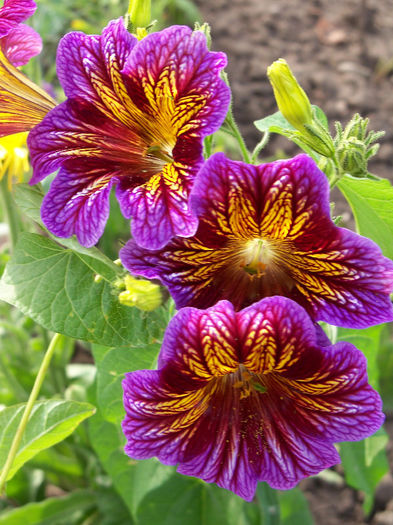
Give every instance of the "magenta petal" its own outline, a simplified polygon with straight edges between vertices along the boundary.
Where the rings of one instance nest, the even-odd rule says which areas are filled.
[[[12,64],[16,67],[23,66],[33,57],[39,54],[42,49],[42,41],[40,35],[35,30],[28,26],[23,24],[19,24],[8,33],[1,41],[2,50]]]
[[[143,38],[128,59],[122,72],[126,80],[130,96],[138,106],[148,108],[153,102],[147,98],[148,91],[145,86],[147,81],[154,87],[160,79],[169,78],[169,87],[172,97],[177,101],[185,100],[180,109],[179,119],[184,119],[184,112],[187,113],[187,105],[192,104],[192,97],[197,100],[200,95],[205,102],[196,113],[191,113],[189,118],[186,117],[187,128],[193,130],[193,135],[203,137],[216,131],[225,118],[230,99],[230,92],[226,84],[219,76],[220,72],[227,64],[226,54],[218,52],[210,52],[206,45],[206,38],[201,32],[192,30],[184,26],[172,26],[159,32],[153,33]]]
[[[116,94],[116,80],[113,76],[113,70],[119,72],[124,66],[125,61],[137,42],[136,38],[125,29],[124,22],[121,18],[109,23],[100,36],[96,35],[86,35],[80,32],[72,32],[64,36],[59,45],[57,55],[57,74],[67,97],[76,97],[83,98],[101,109],[106,110],[107,106],[103,101],[102,89],[105,87]],[[108,106],[110,106],[110,99],[106,99]]]
[[[132,190],[120,183],[117,189],[117,196],[123,215],[127,217],[132,217],[131,227],[132,235],[137,243],[147,249],[159,249],[166,245],[170,239],[176,235],[186,237],[194,234],[198,225],[198,220],[189,208],[188,204],[187,191],[179,191],[179,185],[175,188],[166,183],[165,175],[166,169],[152,191],[151,186],[147,184],[139,186]]]
[[[20,23],[24,21],[34,13],[36,9],[36,3],[31,0],[4,0],[4,5],[0,9],[0,39],[5,36]]]
[[[62,169],[53,181],[49,191],[44,198],[41,210],[42,219],[45,225],[54,235],[67,238],[75,234],[80,244],[89,248],[97,243],[102,234],[109,215],[109,197],[111,186],[116,180],[98,176],[92,180],[82,175],[74,175]]]

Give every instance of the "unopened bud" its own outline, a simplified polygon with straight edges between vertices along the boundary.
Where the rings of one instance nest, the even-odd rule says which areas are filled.
[[[151,311],[159,307],[162,302],[162,296],[160,286],[144,279],[137,279],[128,274],[124,279],[126,290],[121,292],[119,295],[119,299],[120,303],[129,306],[133,306],[145,311]]]
[[[300,131],[304,131],[304,124],[311,124],[313,119],[311,104],[306,94],[297,81],[295,77],[292,73],[286,61],[281,58],[268,67],[267,74],[272,86],[278,107],[282,114],[291,125]]]
[[[151,0],[130,0],[128,9],[127,16],[131,23],[133,28],[146,28],[150,24],[151,18]]]
[[[343,130],[340,124],[336,123],[337,134],[335,139],[336,149],[336,157],[343,171],[355,177],[368,177],[368,160],[377,153],[380,145],[375,142],[384,135],[384,132],[367,131],[369,119],[363,118],[358,114],[355,114]]]

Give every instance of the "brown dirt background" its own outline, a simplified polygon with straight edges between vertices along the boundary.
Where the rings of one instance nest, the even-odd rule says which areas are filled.
[[[312,102],[323,109],[331,122],[338,120],[345,124],[355,112],[370,118],[370,129],[386,131],[379,153],[370,164],[370,171],[379,176],[393,179],[393,0],[230,0],[196,0],[204,19],[212,27],[213,49],[226,52],[228,57],[228,73],[233,93],[234,115],[251,150],[259,139],[259,134],[252,122],[278,110],[266,75],[266,69],[276,58],[285,58]],[[390,473],[377,488],[375,509],[369,518],[362,513],[362,494],[340,483],[328,482],[319,478],[310,478],[300,484],[310,503],[316,525],[393,525],[393,479]],[[281,150],[289,156],[299,151],[283,137],[273,137],[264,155],[274,154]],[[392,438],[387,449],[392,471],[393,461],[393,443]],[[393,438],[393,421],[390,417],[386,429]]]

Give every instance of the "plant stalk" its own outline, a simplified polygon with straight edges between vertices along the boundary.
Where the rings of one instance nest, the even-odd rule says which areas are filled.
[[[7,478],[8,474],[11,469],[30,416],[36,400],[38,396],[47,371],[58,342],[63,335],[56,333],[53,337],[48,347],[41,364],[23,414],[17,430],[14,437],[7,459],[0,476],[0,494],[2,494]]]

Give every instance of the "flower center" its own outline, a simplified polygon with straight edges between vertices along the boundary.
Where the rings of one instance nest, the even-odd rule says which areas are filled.
[[[256,391],[260,393],[264,393],[268,390],[262,383],[260,377],[255,374],[251,372],[242,364],[240,364],[238,369],[231,375],[232,383],[232,387],[235,389],[239,389],[240,395],[240,399],[246,398]]]
[[[259,277],[264,274],[265,271],[268,264],[272,262],[274,258],[274,252],[271,243],[265,239],[258,238],[247,241],[242,251],[243,262],[240,266],[250,275]]]
[[[150,160],[157,161],[155,160],[161,161],[165,164],[171,163],[174,161],[170,152],[166,151],[161,147],[157,145],[151,145],[147,150],[145,156],[152,159]]]

